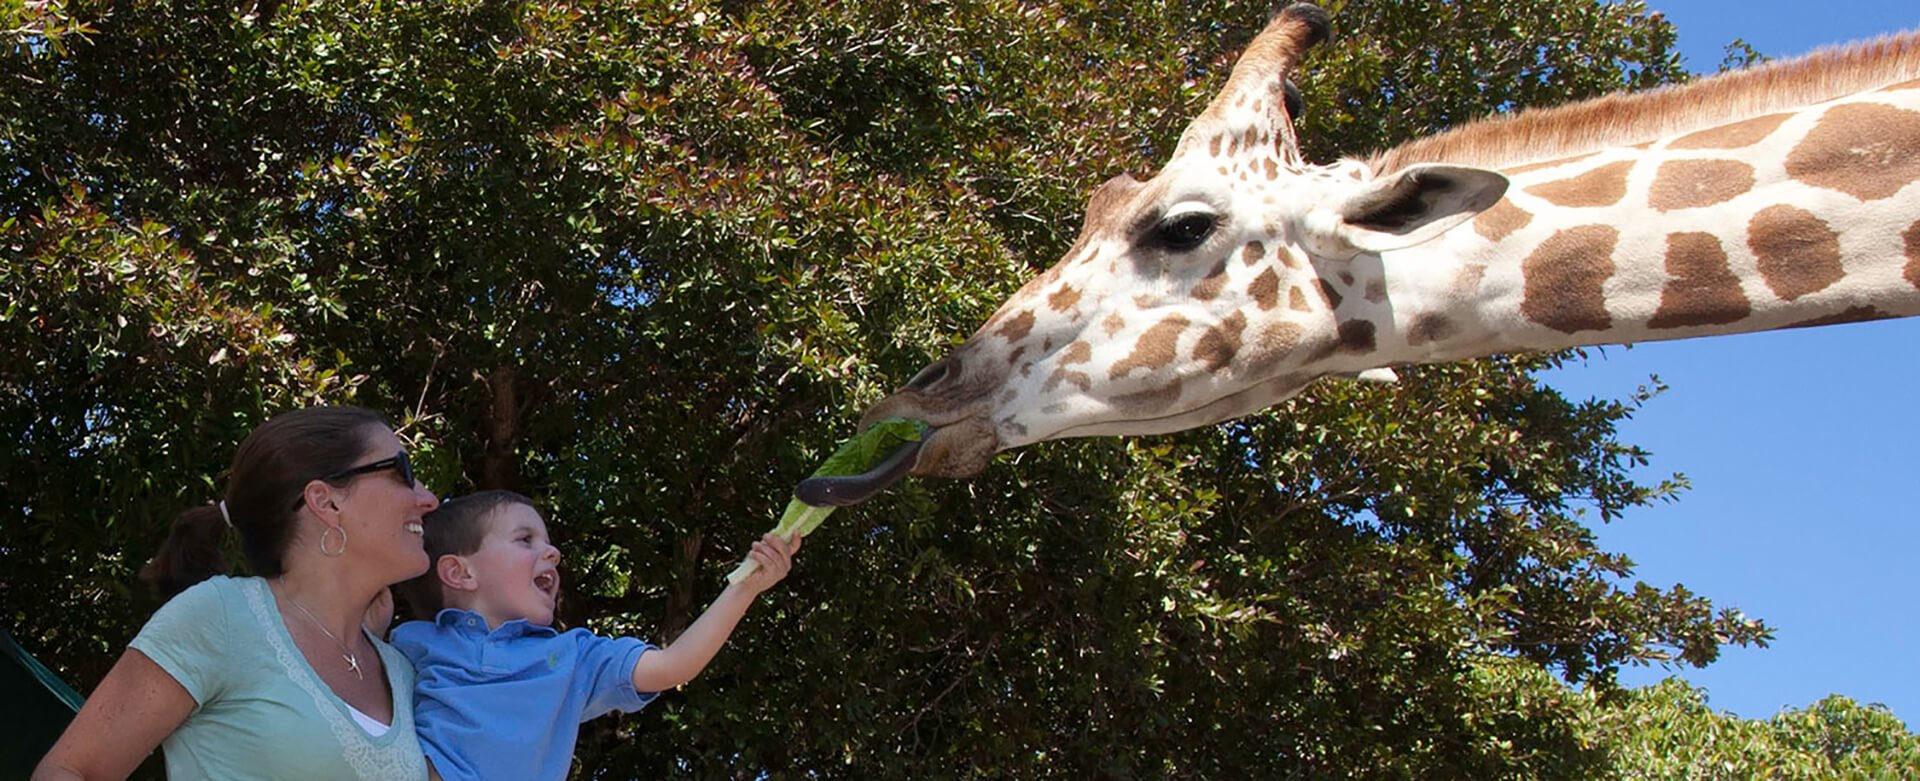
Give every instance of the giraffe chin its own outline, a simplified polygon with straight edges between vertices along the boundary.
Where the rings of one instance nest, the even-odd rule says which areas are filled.
[[[993,426],[982,418],[971,417],[934,429],[927,437],[911,472],[915,475],[925,477],[964,478],[973,476],[983,470],[992,457],[999,449],[999,438]]]
[[[914,473],[923,478],[971,478],[980,472],[1000,449],[1000,437],[985,418],[966,418],[938,428],[925,439],[918,461],[914,461]]]

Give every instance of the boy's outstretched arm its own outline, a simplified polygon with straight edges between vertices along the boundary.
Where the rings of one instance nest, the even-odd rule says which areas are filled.
[[[792,556],[799,550],[801,537],[793,534],[791,542],[770,534],[755,542],[748,556],[760,565],[753,574],[736,583],[730,584],[696,621],[666,647],[642,654],[632,670],[632,682],[637,692],[665,691],[690,681],[711,661],[733,631],[756,596],[785,577],[790,570]]]

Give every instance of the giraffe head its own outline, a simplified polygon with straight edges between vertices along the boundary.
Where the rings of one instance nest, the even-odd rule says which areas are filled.
[[[932,426],[911,470],[916,474],[959,478],[978,472],[996,452],[1043,440],[1083,436],[1164,433],[1227,420],[1285,400],[1322,375],[1366,371],[1375,328],[1363,306],[1340,307],[1342,297],[1372,298],[1376,290],[1350,270],[1368,254],[1423,243],[1500,200],[1507,180],[1491,171],[1432,165],[1410,167],[1378,178],[1356,160],[1316,167],[1302,161],[1291,122],[1287,80],[1307,49],[1328,37],[1328,17],[1316,6],[1289,5],[1247,46],[1220,95],[1187,127],[1166,167],[1145,183],[1121,174],[1093,193],[1077,241],[1062,260],[1019,290],[968,341],[867,411],[866,422],[903,416]]]

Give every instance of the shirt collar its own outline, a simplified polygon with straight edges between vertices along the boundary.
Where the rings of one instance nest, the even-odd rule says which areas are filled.
[[[463,609],[450,607],[442,610],[435,616],[435,624],[440,627],[457,629],[463,627],[481,634],[498,635],[511,637],[533,635],[555,636],[559,632],[550,626],[534,625],[524,619],[517,619],[505,622],[499,628],[488,631],[486,619],[478,613]]]

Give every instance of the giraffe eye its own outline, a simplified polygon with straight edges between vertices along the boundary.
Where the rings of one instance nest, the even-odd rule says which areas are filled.
[[[1187,251],[1196,248],[1210,236],[1216,226],[1216,216],[1207,212],[1189,211],[1170,216],[1153,228],[1152,238],[1155,244],[1170,251]]]

